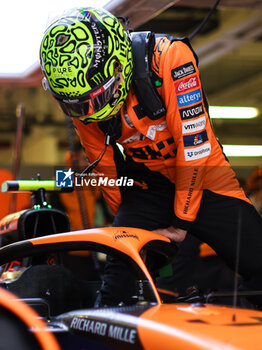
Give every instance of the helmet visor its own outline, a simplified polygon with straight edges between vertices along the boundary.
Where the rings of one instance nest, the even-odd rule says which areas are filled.
[[[120,74],[119,74],[108,79],[101,85],[92,90],[87,95],[77,96],[73,98],[59,95],[52,90],[48,83],[46,78],[43,79],[43,85],[46,90],[46,86],[50,90],[52,94],[59,104],[64,113],[70,117],[77,118],[85,117],[94,114],[102,109],[110,100],[116,91],[119,85],[120,78]]]

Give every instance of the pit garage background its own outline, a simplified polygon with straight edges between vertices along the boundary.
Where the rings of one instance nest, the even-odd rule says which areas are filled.
[[[192,44],[199,58],[202,81],[210,106],[229,106],[254,107],[259,111],[257,117],[250,119],[213,119],[215,133],[223,145],[262,145],[262,16],[262,5],[261,0],[221,0],[219,6],[201,32],[192,40]],[[13,169],[14,151],[17,127],[17,119],[16,110],[18,105],[22,103],[25,107],[21,148],[21,166],[20,177],[30,179],[40,172],[43,179],[53,177],[54,168],[65,163],[65,155],[69,147],[64,117],[49,93],[44,91],[41,84],[42,74],[37,61],[18,74],[9,74],[5,72],[0,74],[0,168]],[[179,37],[188,35],[193,32],[208,13],[214,4],[214,0],[179,0],[175,1],[159,0],[114,0],[108,2],[104,7],[116,15],[129,17],[131,30],[149,30],[160,33],[168,33]],[[239,178],[244,181],[255,167],[262,165],[261,156],[259,152],[256,156],[229,156],[229,158]],[[25,0],[24,5],[24,11],[30,11]],[[9,55],[8,50],[3,50],[1,55]],[[21,53],[17,52],[17,60]],[[5,67],[0,67],[3,72]]]

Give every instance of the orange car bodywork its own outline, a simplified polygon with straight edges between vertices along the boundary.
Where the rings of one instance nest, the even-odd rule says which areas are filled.
[[[18,317],[33,333],[35,337],[40,345],[42,350],[59,350],[61,349],[58,343],[52,333],[48,329],[45,323],[40,319],[35,311],[25,303],[20,300],[14,295],[6,290],[0,289],[0,306],[6,310],[10,311],[14,315]]]
[[[235,309],[224,306],[207,305],[207,304],[197,306],[197,305],[177,305],[159,305],[152,308],[147,311],[139,318],[138,327],[137,327],[140,340],[145,349],[181,349],[185,350],[200,349],[231,349],[262,349],[261,340],[262,313],[260,311],[240,309]],[[235,315],[235,321],[233,321],[233,315]]]
[[[110,322],[118,322],[123,328],[123,334],[130,334],[130,328],[137,338],[139,345],[134,344],[134,349],[184,349],[231,349],[262,349],[262,336],[260,332],[262,324],[262,312],[257,310],[235,308],[224,306],[204,304],[163,304],[152,279],[139,253],[148,242],[156,240],[170,243],[169,239],[154,233],[139,229],[123,227],[109,227],[77,231],[31,239],[30,241],[34,246],[50,244],[58,244],[63,242],[84,241],[99,243],[119,251],[131,257],[143,271],[151,284],[156,297],[157,303],[148,307],[138,316],[118,314],[116,310],[105,309],[105,315],[101,309],[88,310],[85,316],[81,315],[81,311],[76,311],[75,318],[91,320],[95,322],[101,322],[109,328]],[[107,344],[105,337],[97,337],[96,341]],[[128,340],[130,346],[133,339],[123,339],[123,350]],[[89,334],[92,338],[95,334]]]
[[[141,269],[143,271],[150,282],[158,303],[161,303],[161,300],[151,277],[139,253],[146,243],[150,242],[153,239],[161,240],[168,243],[170,240],[158,234],[144,230],[122,227],[105,227],[107,228],[73,231],[73,232],[42,237],[30,240],[33,245],[46,244],[53,243],[79,241],[87,241],[102,244],[113,248],[129,256]]]

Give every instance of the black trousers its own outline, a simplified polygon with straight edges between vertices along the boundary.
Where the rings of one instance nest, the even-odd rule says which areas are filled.
[[[177,255],[172,264],[172,273],[164,277],[160,276],[155,280],[157,287],[170,290],[177,293],[181,296],[185,296],[191,290],[193,286],[197,288],[200,293],[206,294],[212,291],[231,291],[234,289],[235,279],[235,271],[227,266],[220,256],[214,255],[201,256],[201,248],[202,242],[197,238],[191,234],[188,233],[185,238],[184,241],[179,244],[179,250]],[[241,282],[241,278],[238,276],[237,281],[239,285]]]
[[[230,268],[234,271],[236,263],[238,236],[240,240],[239,261],[238,271],[244,279],[246,288],[254,290],[262,290],[262,219],[253,206],[246,202],[232,197],[219,195],[208,190],[204,190],[199,211],[196,219],[188,233],[197,237],[200,241],[205,242],[210,245]],[[154,191],[138,189],[136,188],[125,193],[124,199],[115,218],[113,226],[119,226],[134,227],[152,230],[170,226],[173,213],[174,193],[174,189],[167,191]],[[132,277],[134,278],[133,273],[129,266],[115,258],[108,257],[105,269],[104,279],[100,293],[100,300],[102,304],[115,305],[122,301],[128,303],[129,297],[135,293]],[[262,300],[259,298],[255,301],[262,306]]]

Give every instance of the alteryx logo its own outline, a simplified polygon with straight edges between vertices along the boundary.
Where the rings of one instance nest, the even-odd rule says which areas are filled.
[[[181,107],[196,103],[202,100],[202,96],[201,91],[202,90],[198,89],[197,90],[190,92],[186,94],[179,95],[177,96],[178,106]]]
[[[71,171],[71,167],[69,170],[57,170],[56,173],[56,187],[66,187],[64,188],[72,187],[74,186],[73,181],[73,171]]]

